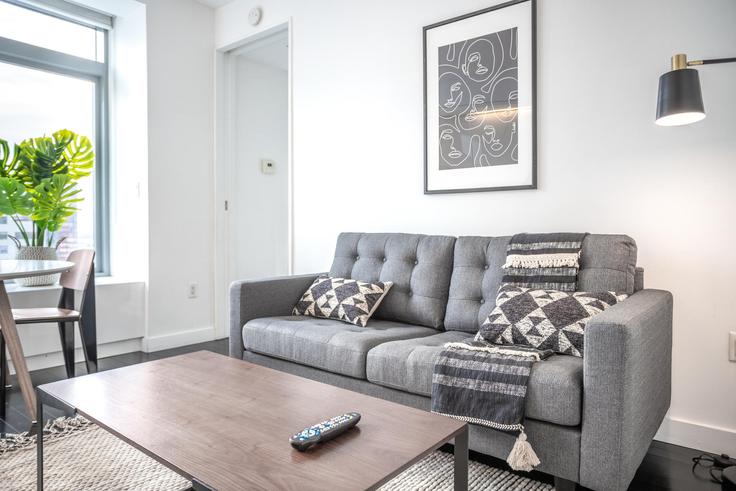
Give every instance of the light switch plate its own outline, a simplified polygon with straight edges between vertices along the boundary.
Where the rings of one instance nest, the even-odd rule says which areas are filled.
[[[731,331],[729,334],[729,361],[734,362],[736,362],[736,331]]]
[[[276,172],[275,163],[273,160],[269,159],[262,159],[261,162],[261,169],[262,173],[267,174],[273,174]]]

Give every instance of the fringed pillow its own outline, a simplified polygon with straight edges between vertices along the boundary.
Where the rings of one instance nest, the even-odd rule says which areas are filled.
[[[293,315],[303,315],[334,319],[353,324],[364,328],[368,321],[386,295],[393,284],[392,282],[385,282],[369,283],[350,279],[322,276],[317,278],[297,303],[293,310]]]
[[[591,318],[628,297],[628,295],[611,292],[594,293],[586,292],[566,292],[555,290],[532,289],[511,285],[501,285],[496,301],[496,306],[481,326],[476,338],[497,344],[512,344],[530,346],[539,349],[550,349],[556,352],[582,357],[584,345],[584,330],[587,323]]]

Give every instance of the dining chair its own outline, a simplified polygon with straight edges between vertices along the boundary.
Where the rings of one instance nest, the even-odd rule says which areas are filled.
[[[95,250],[82,249],[73,251],[66,260],[75,264],[73,267],[60,275],[59,282],[62,289],[57,308],[33,308],[11,309],[16,325],[57,322],[58,326],[67,378],[75,377],[74,336],[74,322],[78,323],[88,373],[96,373],[98,360],[97,351],[94,263]],[[8,368],[4,337],[0,333],[0,418],[4,419],[7,386]],[[75,292],[80,292],[79,311],[75,310]]]
[[[75,376],[74,342],[74,322],[78,323],[88,373],[97,372],[97,355],[94,268],[95,250],[82,249],[71,252],[66,260],[75,264],[71,269],[61,274],[59,281],[62,290],[57,308],[32,308],[12,309],[16,325],[56,322],[58,325],[66,371],[68,379]],[[79,311],[75,310],[75,292],[80,292]]]

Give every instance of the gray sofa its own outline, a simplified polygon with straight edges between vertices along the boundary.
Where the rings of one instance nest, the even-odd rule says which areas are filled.
[[[230,291],[231,317],[230,356],[418,408],[429,409],[432,366],[444,343],[471,338],[494,306],[509,237],[459,237],[394,234],[343,233],[339,236],[330,275],[369,281],[394,281],[393,287],[365,329],[338,321],[291,315],[293,306],[318,274],[233,282]],[[585,330],[585,358],[557,355],[535,365],[529,381],[525,426],[528,437],[541,460],[538,470],[554,475],[560,488],[575,482],[596,490],[626,490],[670,404],[671,368],[672,297],[669,292],[643,288],[643,270],[636,267],[637,246],[628,235],[588,235],[583,244],[578,290],[627,292],[633,296],[592,319]],[[470,449],[505,459],[516,437],[484,427],[470,425]]]

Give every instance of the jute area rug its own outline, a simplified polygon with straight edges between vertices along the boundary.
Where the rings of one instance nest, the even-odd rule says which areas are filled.
[[[104,430],[80,417],[72,418],[60,418],[47,424],[44,440],[45,489],[49,491],[77,491],[86,490],[105,491],[120,490],[143,491],[177,491],[190,489],[189,482]],[[4,491],[27,491],[36,489],[36,451],[34,435],[19,434],[0,439],[0,488]],[[413,490],[451,490],[453,486],[453,455],[438,451],[430,455],[382,487],[382,491]],[[553,490],[552,486],[479,463],[471,461],[469,471],[470,490]]]

